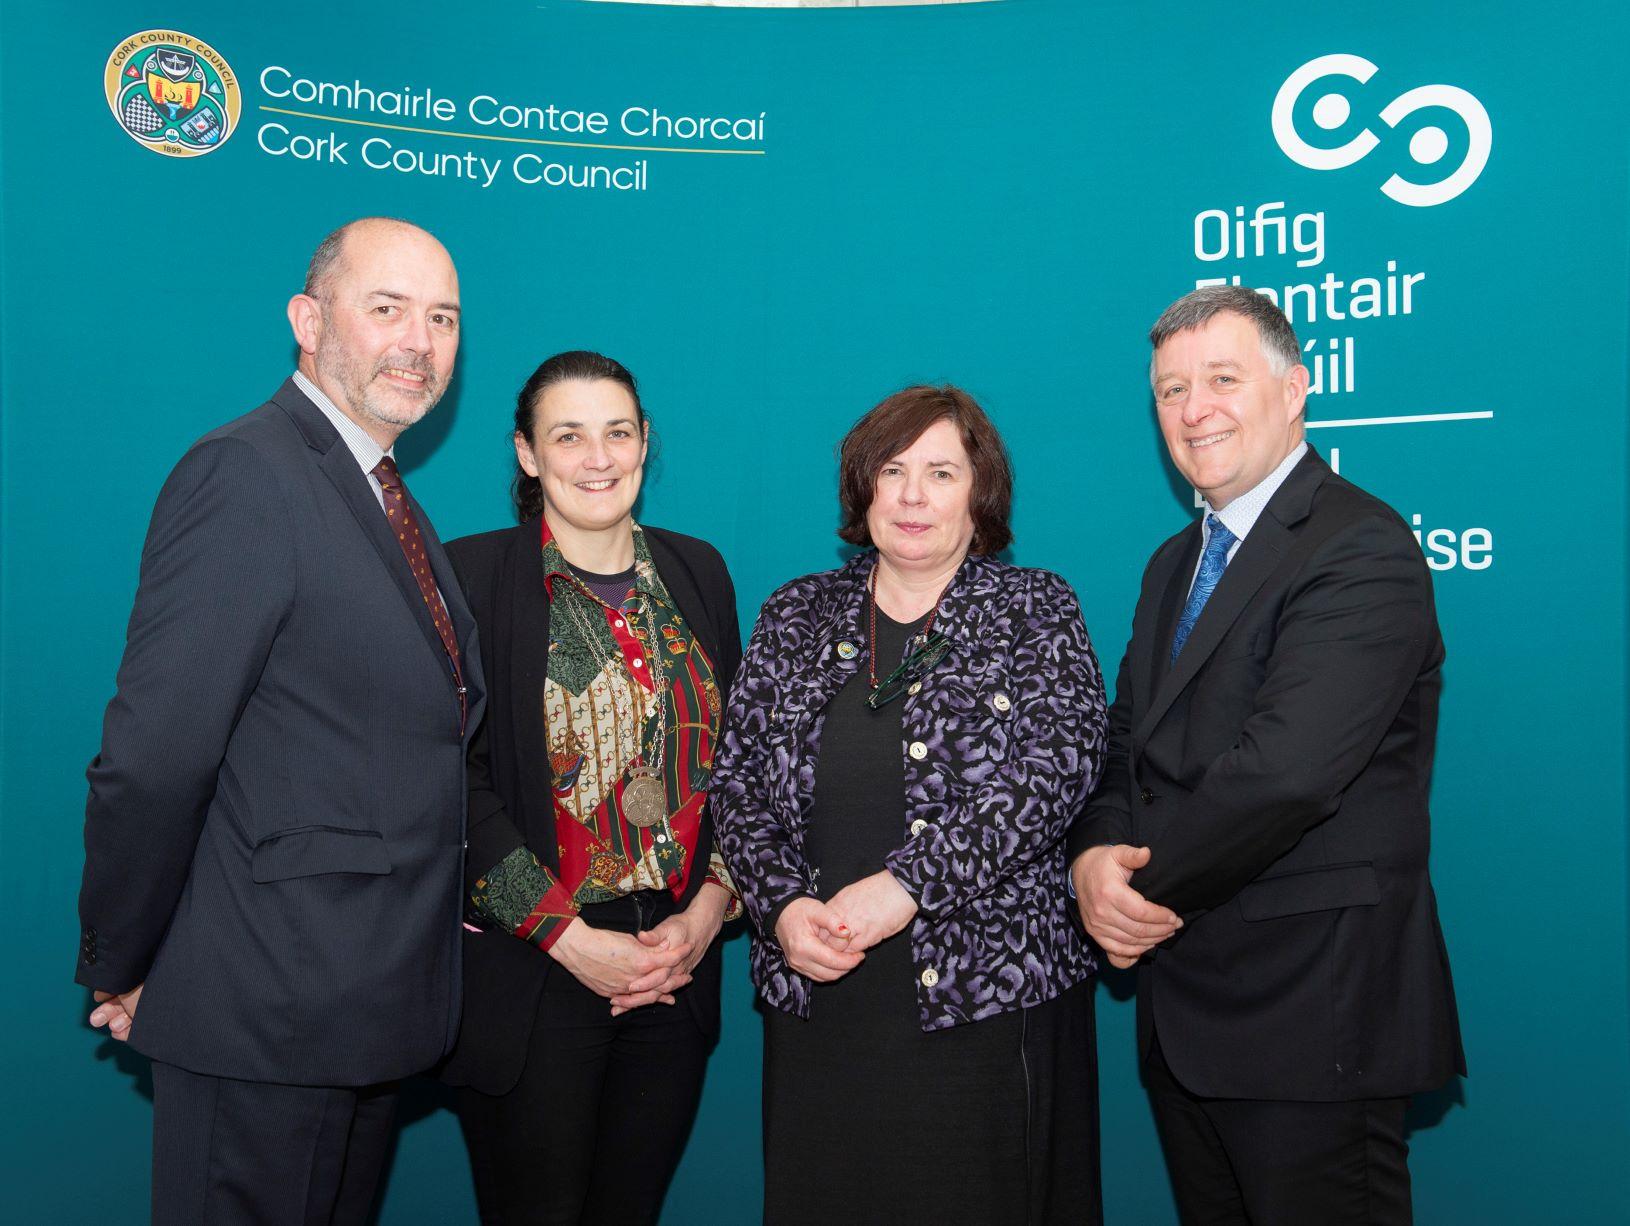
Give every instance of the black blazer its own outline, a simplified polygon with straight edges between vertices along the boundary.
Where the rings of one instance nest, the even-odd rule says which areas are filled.
[[[106,713],[100,752],[89,768],[78,982],[112,992],[146,983],[129,1041],[147,1056],[191,1070],[248,1081],[357,1086],[428,1069],[447,1049],[457,1028],[465,751],[451,670],[416,581],[366,477],[331,423],[290,380],[268,403],[198,441],[167,479],[153,511],[116,694]],[[428,519],[415,504],[425,549],[459,641],[473,727],[483,711],[482,671],[473,618]]]
[[[1185,914],[1186,928],[1143,961],[1138,973],[1138,1031],[1145,1056],[1156,1031],[1168,1066],[1191,1093],[1216,1097],[1324,1101],[1397,1097],[1434,1087],[1465,1068],[1449,968],[1428,873],[1428,799],[1444,653],[1427,568],[1409,530],[1389,507],[1339,477],[1311,449],[1278,489],[1224,573],[1173,667],[1169,649],[1201,548],[1198,522],[1163,543],[1147,567],[1110,715],[1110,756],[1100,787],[1071,835],[1071,856],[1096,843],[1149,845],[1152,861],[1131,882],[1145,896]]]
[[[472,742],[469,755],[469,826],[466,862],[466,895],[480,876],[523,843],[550,868],[558,869],[552,776],[541,704],[548,654],[550,605],[540,558],[540,519],[534,518],[515,527],[467,537],[449,543],[448,552],[481,631],[491,692],[486,721]],[[441,1073],[443,1080],[497,1095],[511,1089],[521,1073],[541,989],[554,961],[545,953],[508,933],[465,931],[464,1023],[454,1052]],[[653,562],[690,628],[713,661],[721,695],[727,697],[742,654],[735,593],[723,559],[713,547],[696,538],[642,525]],[[717,940],[681,994],[708,1035],[717,1035],[721,949]],[[712,846],[712,822],[704,816],[694,865],[681,906],[702,886]]]

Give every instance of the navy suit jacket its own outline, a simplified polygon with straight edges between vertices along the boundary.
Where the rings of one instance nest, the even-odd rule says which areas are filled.
[[[1464,1068],[1454,996],[1428,868],[1428,799],[1444,653],[1429,573],[1409,530],[1391,508],[1336,475],[1311,449],[1276,491],[1225,571],[1174,665],[1169,651],[1201,549],[1198,521],[1163,543],[1148,565],[1109,715],[1110,751],[1099,789],[1071,835],[1071,857],[1090,845],[1126,843],[1151,847],[1151,863],[1133,874],[1132,887],[1185,915],[1185,928],[1144,960],[1138,971],[1138,1029],[1145,1054],[1157,1034],[1166,1063],[1188,1091],[1207,1097],[1316,1101],[1391,1098],[1433,1088]]]
[[[470,706],[463,732],[449,663],[415,580],[366,476],[329,420],[290,380],[267,403],[201,439],[181,460],[159,494],[143,552],[139,587],[99,754],[89,768],[78,982],[120,992],[146,982],[129,1040],[152,1058],[205,1074],[291,1084],[360,1086],[431,1066],[450,1045],[458,1024],[466,740],[483,715],[484,687],[473,618],[428,519],[415,504],[429,558],[458,637]]]

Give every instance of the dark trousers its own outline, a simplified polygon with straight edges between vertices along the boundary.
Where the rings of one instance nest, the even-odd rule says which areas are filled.
[[[173,1226],[363,1226],[372,1211],[389,1146],[396,1094],[394,1084],[360,1089],[275,1085],[198,1074],[154,1061],[154,1150],[152,1200],[152,1222]]]
[[[1157,1040],[1143,1069],[1183,1226],[1408,1226],[1413,1219],[1404,1127],[1407,1099],[1312,1102],[1212,1099],[1192,1095],[1178,1083],[1164,1060]]]
[[[609,1004],[557,965],[548,975],[530,1038],[527,1063],[515,1088],[495,1097],[469,1089],[461,1090],[459,1108],[484,1226],[636,1226],[657,1221],[667,1187],[682,1154],[698,1106],[710,1044],[683,995],[673,1007],[655,1003],[612,1018]],[[671,897],[645,894],[594,906],[596,927],[620,927],[625,914],[645,929],[672,913]]]

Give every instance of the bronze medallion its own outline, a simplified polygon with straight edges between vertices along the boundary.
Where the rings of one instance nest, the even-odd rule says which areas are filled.
[[[649,766],[636,766],[631,769],[622,794],[622,809],[624,817],[633,825],[643,829],[657,826],[667,815],[667,799],[665,787],[658,772]]]

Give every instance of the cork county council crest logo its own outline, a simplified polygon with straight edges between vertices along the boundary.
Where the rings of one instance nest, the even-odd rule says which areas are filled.
[[[110,56],[104,74],[105,95],[116,119],[131,137],[154,152],[173,157],[191,157],[209,153],[227,141],[237,126],[241,104],[240,90],[233,70],[218,52],[188,34],[165,30],[147,30],[121,40]]]

